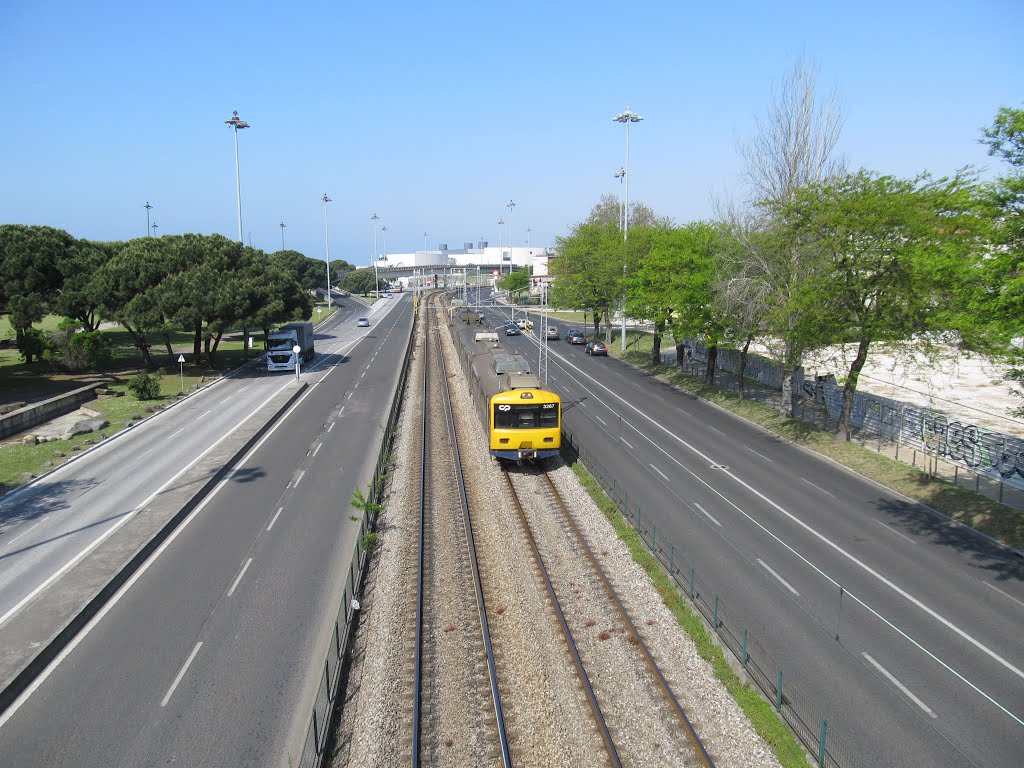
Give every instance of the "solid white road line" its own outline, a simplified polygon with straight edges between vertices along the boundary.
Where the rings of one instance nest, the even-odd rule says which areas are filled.
[[[896,530],[889,525],[876,518],[872,518],[876,522],[884,527],[892,533],[902,538],[912,544],[918,543],[915,540]]]
[[[721,527],[721,523],[701,506],[701,505],[695,502],[694,501],[693,506],[712,521],[715,525]]]
[[[670,478],[653,464],[650,464],[651,469],[663,478],[666,482],[670,482]]]
[[[770,567],[762,560],[758,558],[757,562],[791,592],[798,597],[800,593],[791,585]]]
[[[1024,607],[1024,602],[1016,598],[988,582],[982,582],[987,586],[1012,601]]]
[[[806,479],[801,477],[800,479],[807,484],[815,488],[821,492],[833,498],[835,498],[834,494],[831,493],[812,482]]]
[[[165,707],[190,665],[203,645],[201,640],[196,645],[175,678],[172,684],[161,702],[160,706]]]
[[[0,627],[12,616],[16,614],[28,603],[112,535],[162,492],[244,424],[249,417],[246,417],[201,453],[138,505],[76,554],[55,572],[3,615],[0,619]],[[252,413],[256,413],[278,394],[280,389],[274,392]],[[262,445],[262,441],[257,445]]]
[[[932,718],[937,718],[937,714],[926,705],[893,675],[868,654],[865,651],[862,656],[899,690]]]
[[[773,460],[761,453],[753,449],[748,446],[742,446],[748,451],[757,455],[770,463],[774,463],[774,460]]]
[[[270,531],[276,521],[283,510],[283,506],[276,511],[276,512],[270,522],[266,530]]]
[[[250,557],[242,567],[231,587],[227,593],[227,597],[231,597],[251,563],[253,559]]]

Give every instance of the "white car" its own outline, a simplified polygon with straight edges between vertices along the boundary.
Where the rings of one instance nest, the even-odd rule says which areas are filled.
[[[369,327],[370,324],[368,318],[358,318],[357,321],[357,327]]]

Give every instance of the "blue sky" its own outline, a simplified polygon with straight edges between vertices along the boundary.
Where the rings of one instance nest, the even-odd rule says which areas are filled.
[[[20,2],[0,3],[0,76],[6,103],[0,118],[0,223],[48,224],[92,240],[120,240],[145,235],[147,200],[160,234],[199,232],[237,236],[233,138],[224,122],[235,108],[253,127],[239,133],[243,221],[246,240],[266,250],[280,249],[282,220],[286,246],[322,259],[324,250],[322,194],[329,194],[331,257],[368,264],[373,242],[372,213],[387,227],[387,251],[406,252],[444,242],[453,247],[482,238],[494,244],[511,198],[513,244],[547,245],[585,216],[601,194],[620,192],[612,173],[625,162],[625,128],[610,119],[629,105],[646,119],[630,130],[630,197],[679,222],[711,217],[713,196],[743,198],[739,142],[751,139],[771,93],[802,53],[819,66],[818,91],[838,90],[846,122],[838,150],[849,165],[908,177],[925,170],[941,175],[971,163],[991,175],[1002,170],[976,141],[1000,106],[1022,106],[1024,5],[1016,0],[845,3],[737,0],[731,3],[561,1],[505,3],[234,3]]]

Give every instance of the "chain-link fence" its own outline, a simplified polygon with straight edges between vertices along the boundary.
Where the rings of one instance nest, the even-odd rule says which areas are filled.
[[[674,544],[663,533],[659,536],[655,521],[644,516],[640,507],[630,502],[627,491],[616,476],[567,428],[563,428],[563,445],[575,454],[601,486],[646,546],[673,580],[677,588],[700,614],[724,647],[728,649],[767,699],[773,702],[777,711],[821,768],[863,768],[859,755],[828,723],[823,712],[792,683],[784,680],[782,669],[760,642],[748,632],[741,617],[732,614],[713,586],[704,582],[696,566],[678,553]]]

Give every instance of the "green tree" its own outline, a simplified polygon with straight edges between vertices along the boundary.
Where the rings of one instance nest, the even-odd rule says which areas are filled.
[[[77,240],[60,258],[57,265],[63,280],[54,308],[57,313],[75,320],[88,332],[98,329],[100,321],[99,308],[106,299],[104,292],[106,283],[101,274],[102,267],[114,257],[123,244],[82,240]]]
[[[0,299],[3,311],[9,314],[11,323],[15,329],[17,342],[28,364],[40,353],[37,343],[24,343],[25,332],[35,322],[39,322],[51,309],[55,298],[63,285],[59,264],[73,246],[75,240],[65,231],[44,226],[0,225]]]
[[[800,305],[796,308],[805,336],[820,346],[851,342],[858,346],[847,375],[836,439],[847,439],[853,402],[860,374],[872,343],[899,342],[924,333],[948,330],[955,313],[949,308],[964,304],[967,298],[963,290],[980,260],[979,236],[985,232],[973,176],[966,173],[935,180],[923,175],[911,180],[879,175],[864,170],[797,190],[789,203],[778,203],[777,214],[787,241],[803,254],[813,254],[813,261],[805,261],[804,289],[795,294]]]
[[[521,294],[529,289],[530,285],[530,273],[528,269],[522,269],[511,272],[503,277],[502,277],[498,284],[500,288],[506,291],[517,300]]]
[[[568,236],[557,238],[557,257],[551,262],[551,272],[555,279],[550,300],[553,305],[593,312],[595,336],[599,332],[601,319],[606,323],[606,333],[610,333],[611,311],[618,305],[623,293],[623,267],[625,256],[621,230],[613,223],[600,224],[584,223],[575,226]]]
[[[344,289],[353,293],[358,293],[365,296],[375,289],[375,276],[373,270],[368,268],[364,268],[351,272],[345,276],[342,286]]]
[[[1024,336],[1024,109],[1002,107],[998,112],[991,127],[984,130],[982,142],[989,146],[989,154],[1001,158],[1009,165],[1008,172],[984,189],[992,220],[991,251],[982,264],[980,287],[971,310],[965,317],[968,337],[1003,358],[1010,367],[1005,377],[1018,383],[1018,394],[1024,394],[1024,367],[1019,339]],[[1014,410],[1015,416],[1024,416],[1024,407]]]

